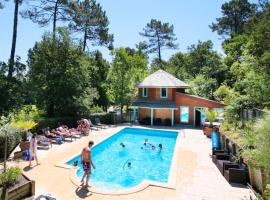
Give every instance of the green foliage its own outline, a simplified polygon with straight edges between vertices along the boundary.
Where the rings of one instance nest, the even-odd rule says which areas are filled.
[[[110,65],[103,57],[101,53],[102,52],[97,51],[92,54],[92,65],[90,73],[90,80],[92,87],[96,88],[99,96],[99,98],[95,99],[94,100],[94,105],[96,105],[103,108],[103,110],[102,112],[107,110],[107,108],[110,102],[109,103],[109,98],[107,94],[107,90],[109,89],[109,84],[108,86],[107,78],[109,71]],[[93,112],[92,110],[91,113]]]
[[[4,156],[4,149],[5,137],[7,136],[7,155],[9,155],[19,143],[21,141],[22,137],[22,136],[21,132],[17,129],[14,128],[8,124],[4,125],[3,126],[1,122],[0,131],[0,158],[3,158]],[[0,120],[3,121],[3,120],[4,119]],[[5,123],[6,122],[2,123],[5,124]]]
[[[270,172],[270,156],[269,158],[270,152],[270,139],[269,141],[270,135],[270,111],[266,111],[266,113],[263,118],[260,119],[255,123],[254,128],[254,145],[256,149],[255,154],[258,164],[264,167]]]
[[[248,0],[230,0],[230,1],[223,4],[221,8],[222,10],[222,17],[216,19],[217,22],[212,24],[210,27],[212,31],[216,31],[219,35],[227,35],[231,36],[236,34],[240,34],[244,32],[244,27],[247,22],[251,16],[255,13],[256,9],[256,5],[251,3],[250,4]]]
[[[211,78],[209,78],[207,79],[204,75],[200,74],[201,75],[197,75],[196,78],[189,82],[189,83],[192,88],[192,93],[193,93],[199,96],[211,99],[213,99],[213,93],[217,87],[217,83],[215,79]]]
[[[144,47],[142,48],[148,53],[156,53],[158,54],[158,58],[160,62],[162,61],[161,57],[161,53],[162,49],[166,48],[167,49],[176,49],[178,45],[174,43],[177,39],[173,31],[174,31],[174,27],[168,23],[163,23],[160,21],[155,19],[151,19],[151,20],[146,26],[140,34],[148,39],[148,42],[141,43],[140,47]]]
[[[112,102],[117,105],[121,106],[121,112],[124,105],[130,105],[132,100],[134,99],[137,94],[136,82],[137,83],[147,76],[148,71],[147,68],[147,62],[143,54],[137,52],[133,55],[129,55],[126,50],[127,49],[122,48],[118,48],[112,52],[114,56],[113,62],[109,72],[108,78],[109,82],[109,88],[108,92]]]
[[[22,174],[22,170],[21,172],[20,168],[16,167],[9,167],[11,168],[7,168],[6,171],[0,174],[0,186],[4,186],[2,187],[7,188],[15,184],[18,177],[18,176]]]
[[[212,124],[213,126],[213,122],[218,118],[218,112],[214,110],[208,110],[206,113],[206,117],[209,121],[211,126]]]
[[[52,21],[53,23],[53,34],[55,34],[57,21],[64,21],[68,20],[69,7],[72,6],[72,1],[64,0],[60,0],[40,1],[32,0],[28,0],[28,5],[26,10],[25,10],[21,13],[24,18],[28,18],[35,23],[37,23],[41,26],[48,26]]]
[[[110,50],[114,46],[112,45],[113,39],[113,35],[109,34],[108,31],[109,21],[106,15],[106,12],[102,10],[102,9],[101,5],[94,0],[83,0],[85,1],[74,3],[71,7],[71,19],[72,19],[69,24],[70,29],[75,32],[83,35],[83,48],[84,52],[87,46],[87,41],[89,40],[92,44],[93,45],[103,45],[108,46]]]
[[[36,44],[33,48],[29,50],[29,56],[28,60],[29,68],[29,78],[32,88],[34,97],[39,104],[37,105],[45,110],[48,116],[74,116],[80,114],[88,114],[94,99],[98,97],[96,89],[92,87],[91,83],[92,59],[82,51],[80,47],[73,44],[68,34],[65,30],[61,29],[56,36],[55,40],[53,40],[51,35],[48,34],[44,35],[42,41]]]

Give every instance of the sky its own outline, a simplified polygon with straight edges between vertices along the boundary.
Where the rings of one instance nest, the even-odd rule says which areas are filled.
[[[211,31],[209,26],[217,18],[221,16],[221,6],[226,0],[112,0],[97,0],[106,12],[110,22],[109,28],[111,33],[114,34],[114,47],[129,47],[134,48],[136,44],[146,39],[139,35],[142,30],[151,19],[156,19],[164,22],[168,22],[174,25],[174,32],[177,38],[177,42],[180,47],[176,50],[162,50],[162,58],[168,60],[170,56],[179,51],[186,52],[187,47],[200,41],[212,40],[214,45],[214,50],[222,54],[221,41],[221,37]],[[19,18],[18,30],[16,54],[22,58],[22,62],[26,63],[28,51],[34,44],[40,40],[45,31],[52,31],[52,24],[43,28],[27,19],[23,19]],[[10,55],[10,51],[12,38],[13,18],[14,6],[12,1],[5,3],[5,8],[0,11],[0,23],[1,27],[0,42],[0,61],[7,61]],[[90,50],[94,50],[99,49],[107,60],[111,61],[112,58],[109,51],[105,48],[99,47],[91,47]],[[20,10],[23,10],[23,5]]]

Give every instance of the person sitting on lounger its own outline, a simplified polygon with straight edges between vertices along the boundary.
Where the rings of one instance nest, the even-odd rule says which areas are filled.
[[[72,134],[67,130],[61,126],[59,126],[59,127],[55,129],[54,133],[58,135],[65,136],[72,136]]]

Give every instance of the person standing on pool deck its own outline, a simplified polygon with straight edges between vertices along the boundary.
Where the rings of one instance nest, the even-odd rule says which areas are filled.
[[[84,173],[84,174],[81,181],[83,183],[80,185],[84,185],[84,179],[86,176],[86,187],[89,187],[89,182],[91,171],[91,165],[95,170],[96,168],[92,161],[91,156],[91,148],[94,144],[94,142],[93,141],[89,141],[88,146],[88,147],[83,148],[81,155],[81,159],[83,167]]]

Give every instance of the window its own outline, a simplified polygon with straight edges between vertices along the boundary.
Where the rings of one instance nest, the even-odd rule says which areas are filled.
[[[160,88],[160,98],[167,98],[168,96],[168,88]]]
[[[188,123],[189,121],[189,107],[187,106],[180,106],[180,122],[183,123]]]
[[[142,97],[147,97],[148,96],[148,92],[147,88],[142,88]]]

